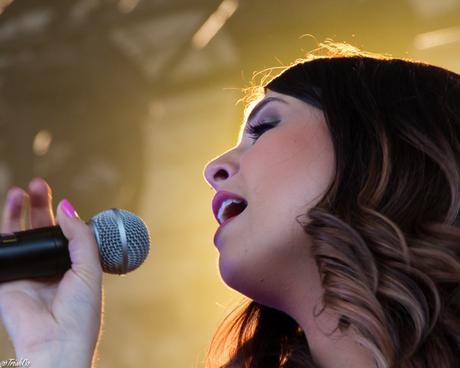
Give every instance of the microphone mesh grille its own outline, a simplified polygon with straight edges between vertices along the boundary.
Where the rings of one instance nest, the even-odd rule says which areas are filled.
[[[126,272],[132,271],[141,265],[148,255],[150,244],[150,236],[147,227],[141,218],[126,210],[117,210],[111,209],[102,212],[90,219],[97,238],[103,271],[114,274],[123,274],[123,229],[120,229],[119,221],[121,220],[126,236],[128,266]]]

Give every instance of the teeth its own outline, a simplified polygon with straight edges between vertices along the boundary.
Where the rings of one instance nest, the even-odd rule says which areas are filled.
[[[244,203],[244,201],[233,199],[226,199],[221,205],[219,209],[218,214],[217,216],[220,223],[223,223],[225,220],[224,214],[225,210],[230,204],[235,203]]]

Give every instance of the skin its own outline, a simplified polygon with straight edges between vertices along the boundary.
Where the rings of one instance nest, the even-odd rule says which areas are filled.
[[[320,310],[323,291],[317,266],[310,252],[311,240],[296,221],[296,216],[304,214],[317,203],[334,177],[335,160],[333,143],[322,111],[295,98],[269,90],[261,101],[273,98],[278,98],[267,103],[244,124],[243,128],[249,124],[275,120],[280,121],[275,127],[266,131],[255,141],[242,130],[235,146],[207,164],[204,173],[206,180],[217,191],[225,190],[239,195],[247,200],[248,206],[241,214],[221,229],[216,245],[219,251],[219,267],[222,278],[231,287],[260,303],[285,312],[295,319],[303,328],[315,361],[323,368],[345,367],[368,368],[373,366],[371,357],[355,340],[353,333],[341,336],[338,331],[328,337],[323,333],[333,331],[339,317],[329,310],[316,319],[312,315],[315,307]]]
[[[236,146],[208,164],[204,176],[216,190],[226,190],[238,194],[247,199],[249,205],[243,213],[223,228],[218,241],[220,271],[223,279],[231,287],[261,303],[283,311],[292,316],[304,330],[314,358],[322,368],[368,368],[374,366],[367,352],[356,343],[353,334],[324,336],[336,326],[338,317],[328,311],[315,320],[312,315],[314,306],[319,306],[323,292],[317,267],[310,254],[311,241],[296,222],[295,217],[306,212],[322,195],[333,178],[334,158],[332,142],[321,111],[291,97],[269,91],[264,98],[277,97],[285,101],[270,101],[249,122],[276,118],[281,120],[278,126],[266,132],[255,143],[243,132]],[[61,277],[0,282],[0,315],[13,344],[18,358],[28,358],[35,367],[61,367],[88,368],[93,364],[100,330],[102,306],[102,274],[96,242],[89,228],[72,209],[68,215],[61,201],[54,216],[51,189],[44,179],[34,178],[26,191],[15,186],[9,190],[1,221],[1,232],[11,232],[59,224],[68,240],[72,267]]]
[[[72,266],[63,276],[37,278],[28,280],[17,280],[0,283],[0,316],[13,345],[18,359],[27,358],[33,367],[39,368],[52,367],[63,367],[86,368],[92,366],[100,330],[102,306],[102,270],[99,259],[99,254],[95,240],[88,226],[81,220],[73,209],[65,206],[60,201],[56,217],[53,210],[51,187],[41,178],[36,178],[31,181],[27,190],[17,187],[11,188],[8,192],[1,220],[1,233],[14,232],[33,228],[51,226],[58,223],[69,242],[69,250]]]

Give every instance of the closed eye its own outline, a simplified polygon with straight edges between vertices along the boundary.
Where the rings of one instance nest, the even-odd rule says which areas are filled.
[[[279,122],[280,121],[271,121],[269,122],[264,122],[252,124],[248,124],[246,131],[246,132],[252,140],[256,141],[263,133],[272,128],[276,126]]]

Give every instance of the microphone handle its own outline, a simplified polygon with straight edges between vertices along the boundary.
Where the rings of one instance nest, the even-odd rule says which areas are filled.
[[[71,262],[68,247],[68,242],[59,226],[52,226],[5,234],[0,234],[0,282],[26,278],[46,276],[56,276],[62,274],[71,267]]]

